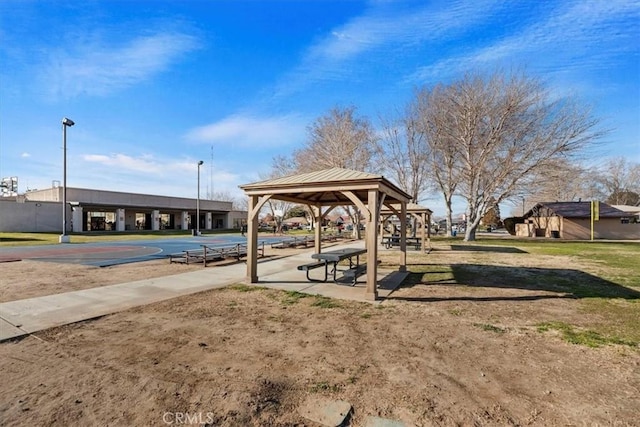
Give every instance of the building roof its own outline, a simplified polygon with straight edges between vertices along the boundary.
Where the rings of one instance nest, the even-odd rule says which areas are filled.
[[[610,205],[614,208],[629,214],[640,214],[640,206],[620,205]]]
[[[412,213],[419,214],[424,213],[431,214],[434,212],[433,211],[426,207],[413,203],[407,203],[406,209],[408,213]],[[389,214],[394,212],[386,206],[382,208],[381,213],[385,214]],[[400,209],[400,206],[394,206],[395,208]]]
[[[591,218],[591,201],[580,202],[543,202],[537,204],[525,214],[525,218],[533,216],[548,216],[551,214],[568,218]],[[602,218],[618,218],[627,216],[628,214],[600,201],[599,206],[599,216]],[[544,212],[544,215],[540,215],[540,212]]]

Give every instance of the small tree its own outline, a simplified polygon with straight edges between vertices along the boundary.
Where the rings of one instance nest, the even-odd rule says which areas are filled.
[[[501,223],[500,216],[500,209],[498,204],[494,202],[489,204],[491,205],[481,218],[481,223],[486,226],[490,226],[494,225],[497,226]]]

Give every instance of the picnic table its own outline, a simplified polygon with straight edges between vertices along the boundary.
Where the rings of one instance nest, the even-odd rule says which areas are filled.
[[[367,249],[357,248],[346,248],[335,250],[312,254],[311,257],[318,261],[298,266],[298,270],[306,271],[307,280],[317,282],[327,282],[329,275],[329,265],[332,265],[331,273],[335,283],[347,282],[348,284],[355,285],[358,277],[362,275],[366,272],[366,264],[360,264],[360,256],[366,253]],[[309,276],[309,270],[324,267],[324,275],[323,279],[314,279]],[[342,261],[349,259],[349,268],[345,270],[338,270],[338,264]],[[339,279],[337,276],[338,271],[343,273]]]
[[[176,253],[168,255],[170,263],[183,263],[187,264],[194,263],[203,263],[205,268],[208,262],[214,262],[229,258],[236,258],[239,262],[242,257],[247,256],[247,245],[243,244],[237,244],[213,247],[206,244],[201,244],[199,249],[193,249],[185,250],[179,253]],[[257,249],[259,257],[264,257],[264,242],[260,242]]]
[[[394,235],[392,236],[383,236],[382,240],[382,244],[383,244],[385,248],[389,249],[395,246],[400,246],[400,235]],[[406,246],[414,246],[416,250],[420,248],[422,243],[422,239],[417,237],[406,237]]]

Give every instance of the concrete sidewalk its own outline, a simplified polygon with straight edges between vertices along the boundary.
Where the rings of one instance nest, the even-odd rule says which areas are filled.
[[[204,268],[197,271],[139,281],[1,303],[0,308],[0,341],[26,335],[41,330],[107,315],[139,306],[212,289],[220,288],[237,283],[245,283],[246,275],[246,263],[239,263],[226,266]],[[365,298],[365,286],[364,281],[352,287],[328,283],[313,283],[306,280],[305,273],[296,269],[297,265],[308,263],[313,250],[303,250],[299,254],[274,260],[263,260],[259,262],[258,271],[260,282],[255,285],[277,289],[290,290],[335,298],[368,302]],[[378,270],[379,296],[383,298],[393,291],[404,279],[408,273],[403,273]],[[355,242],[331,248],[336,249],[343,247],[358,247],[362,244]]]

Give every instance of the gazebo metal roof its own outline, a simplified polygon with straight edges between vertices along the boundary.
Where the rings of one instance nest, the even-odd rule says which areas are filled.
[[[367,192],[372,189],[378,189],[386,194],[385,204],[397,204],[411,199],[411,196],[402,190],[382,175],[375,174],[339,168],[333,168],[324,170],[271,179],[239,186],[248,195],[258,194],[263,195],[270,194],[279,199],[297,203],[326,206],[352,205],[353,203],[350,198],[344,195],[343,191],[350,191],[363,201],[367,200]]]
[[[434,212],[433,211],[426,207],[413,203],[407,203],[406,209],[407,213],[414,214],[423,214],[421,213],[431,214]],[[386,206],[382,208],[381,213],[386,215],[387,214],[393,214],[394,212]]]

